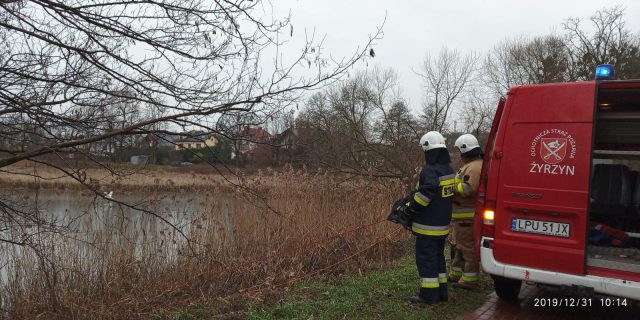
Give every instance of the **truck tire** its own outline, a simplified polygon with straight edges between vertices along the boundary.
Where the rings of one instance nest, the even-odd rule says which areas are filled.
[[[520,292],[522,281],[520,280],[511,279],[499,276],[492,276],[494,283],[495,290],[498,297],[504,300],[513,301],[517,300],[518,296]]]

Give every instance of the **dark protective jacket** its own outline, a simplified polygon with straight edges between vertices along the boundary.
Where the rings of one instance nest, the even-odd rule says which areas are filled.
[[[422,168],[416,190],[413,193],[408,207],[414,212],[412,218],[413,221],[411,229],[416,236],[446,236],[449,231],[448,226],[451,220],[452,210],[452,203],[455,185],[454,180],[455,176],[451,167],[449,164],[434,163],[426,165]]]

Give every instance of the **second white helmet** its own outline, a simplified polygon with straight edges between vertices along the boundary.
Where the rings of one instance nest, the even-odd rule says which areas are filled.
[[[461,153],[464,154],[472,150],[472,149],[479,148],[480,146],[478,141],[476,137],[471,134],[462,134],[455,142],[455,147],[458,148]]]
[[[426,151],[437,148],[446,148],[445,140],[443,136],[439,132],[435,131],[430,131],[423,135],[420,140],[420,144],[423,150]]]

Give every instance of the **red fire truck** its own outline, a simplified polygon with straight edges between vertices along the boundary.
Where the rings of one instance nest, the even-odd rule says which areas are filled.
[[[501,100],[497,109],[486,151],[479,190],[474,235],[483,270],[493,277],[497,294],[504,299],[517,298],[522,281],[567,289],[577,289],[584,293],[598,293],[640,300],[640,104],[640,80],[625,81],[613,80],[613,68],[610,64],[597,67],[595,81],[520,86],[511,89],[505,100]]]

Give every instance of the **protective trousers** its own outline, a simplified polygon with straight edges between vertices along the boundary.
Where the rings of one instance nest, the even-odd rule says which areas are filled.
[[[447,241],[449,245],[450,249],[450,260],[452,263],[455,255],[455,253],[456,241],[454,235],[454,234],[453,230],[454,226],[452,222],[450,226],[450,231],[447,238]]]
[[[444,255],[445,237],[422,237],[418,236],[416,239],[416,261],[417,267],[421,281],[421,286],[419,296],[423,299],[430,302],[435,302],[448,298],[447,282],[446,267]]]
[[[473,239],[473,230],[471,220],[455,220],[452,221],[454,237],[456,240],[456,253],[451,264],[450,278],[454,280],[462,279],[464,282],[471,283],[479,281],[479,265],[475,258],[474,244]]]

